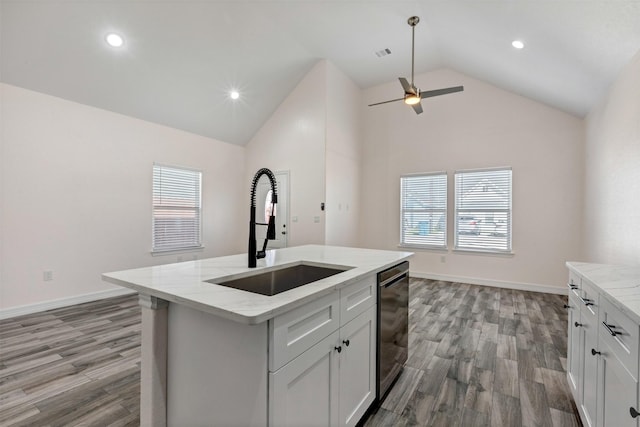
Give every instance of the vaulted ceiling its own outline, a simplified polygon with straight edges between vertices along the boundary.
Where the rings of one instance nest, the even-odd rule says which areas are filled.
[[[416,74],[445,66],[578,116],[585,116],[623,67],[640,48],[640,0],[471,0],[369,1],[329,0],[236,1],[197,0],[0,0],[0,81],[240,145],[246,144],[270,115],[319,59],[329,59],[363,89],[410,75],[411,31],[406,22],[409,16],[418,15],[422,20],[416,28]],[[105,44],[105,35],[112,30],[125,38],[124,46],[115,49]],[[517,50],[510,45],[515,38],[524,41],[525,49]],[[238,101],[228,98],[232,88],[241,92]],[[391,54],[379,58],[375,52],[388,48]]]

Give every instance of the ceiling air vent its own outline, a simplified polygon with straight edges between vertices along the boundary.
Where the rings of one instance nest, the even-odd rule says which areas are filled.
[[[386,48],[375,52],[375,54],[379,57],[383,57],[388,55],[392,53],[391,52],[390,49]]]

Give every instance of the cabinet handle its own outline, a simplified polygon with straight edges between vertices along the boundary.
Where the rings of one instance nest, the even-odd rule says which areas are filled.
[[[617,332],[612,329],[616,327],[614,325],[610,325],[603,321],[602,323],[605,328],[612,336],[616,336],[617,334]]]
[[[339,353],[342,351],[342,347],[341,346],[337,346],[333,348]]]
[[[595,356],[596,355],[600,355],[601,353],[601,352],[594,350],[596,349],[591,349],[591,354]]]
[[[568,309],[572,307],[570,305],[564,304],[563,308]]]
[[[575,327],[579,327],[583,326],[583,324],[576,322],[574,324]]]
[[[342,341],[344,345],[348,347],[350,343],[350,340],[346,339],[348,340],[344,340]]]
[[[571,288],[569,289],[573,289],[572,290],[578,289],[578,285],[577,287],[576,285],[572,283],[568,283],[567,286]]]
[[[584,304],[585,306],[594,305],[593,301],[592,300],[580,297],[580,298]]]
[[[635,418],[639,416],[640,414],[635,408],[631,407],[630,408],[630,414],[632,418]]]

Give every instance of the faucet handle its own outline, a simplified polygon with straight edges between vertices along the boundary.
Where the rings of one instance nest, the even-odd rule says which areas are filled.
[[[266,257],[266,251],[257,251],[256,256],[257,259],[261,259]]]

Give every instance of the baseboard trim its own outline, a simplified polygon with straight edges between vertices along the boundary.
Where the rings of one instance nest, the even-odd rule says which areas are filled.
[[[0,309],[0,320],[11,318],[24,315],[36,313],[69,306],[98,300],[108,298],[137,293],[132,290],[124,288],[112,289],[86,294],[48,301],[32,304],[8,308],[4,309]]]
[[[417,272],[411,271],[410,276],[412,277],[453,282],[465,283],[477,285],[487,286],[510,289],[556,294],[563,295],[568,295],[568,290],[562,287],[547,285],[528,283],[505,281],[458,276],[444,275],[440,274]]]

